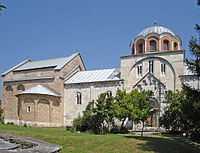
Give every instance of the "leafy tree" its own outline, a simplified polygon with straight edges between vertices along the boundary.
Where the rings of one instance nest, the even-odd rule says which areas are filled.
[[[94,133],[106,132],[106,129],[107,127],[110,132],[110,128],[113,123],[114,125],[114,115],[115,117],[113,101],[115,99],[111,96],[107,96],[107,94],[103,92],[95,102],[94,100],[90,102],[89,103],[86,108],[84,112],[83,110],[83,115],[81,118],[80,116],[76,119],[74,121],[74,126],[75,126],[77,130],[84,132],[86,131],[90,131]],[[106,122],[106,126],[105,124]]]
[[[95,101],[95,108],[93,109],[95,114],[99,114],[104,120],[107,124],[108,130],[110,131],[111,124],[114,124],[114,117],[115,115],[113,101],[114,103],[114,98],[111,96],[107,96],[107,94],[106,93],[102,93],[99,98]],[[102,123],[103,125],[103,129],[104,127],[104,122]]]
[[[130,109],[127,108],[131,108],[128,106],[131,104],[129,98],[130,100],[128,93],[127,95],[126,91],[124,91],[118,90],[116,94],[114,105],[115,116],[118,120],[122,122],[121,127],[121,129],[124,125],[125,120],[128,118],[130,118],[131,114]]]
[[[3,111],[3,109],[0,109],[0,121],[2,121]]]
[[[142,122],[142,126],[141,137],[143,136],[144,124],[144,123],[153,112],[152,109],[152,101],[149,100],[149,98],[153,96],[153,92],[151,91],[146,91],[138,92],[137,88],[130,93],[130,97],[132,104],[129,109],[132,110],[131,113],[130,119],[134,121],[136,123]]]
[[[186,94],[186,97],[184,103],[182,105],[182,110],[183,114],[184,122],[183,121],[184,126],[183,128],[186,133],[187,137],[200,142],[200,94],[198,90],[193,89],[189,88],[191,87],[185,86],[183,88]]]
[[[186,133],[186,137],[187,137],[196,141],[200,141],[200,94],[198,94],[199,91],[192,89],[191,88],[187,86],[183,86],[183,90],[181,91],[176,91],[176,93],[169,91],[167,95],[167,98],[165,102],[167,105],[165,108],[165,112],[161,118],[160,119],[160,125],[164,126],[166,128],[171,130],[171,132],[175,133],[179,132],[184,133],[182,132]]]
[[[163,126],[168,129],[171,129],[172,132],[176,132],[183,131],[184,123],[184,118],[183,114],[182,109],[183,104],[186,98],[186,95],[184,91],[178,91],[174,93],[175,92],[169,91],[168,91],[166,99],[164,102],[166,105],[165,109],[164,110],[164,114],[160,119],[160,125]]]

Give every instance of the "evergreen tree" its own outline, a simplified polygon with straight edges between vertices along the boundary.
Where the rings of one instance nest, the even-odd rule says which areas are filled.
[[[5,6],[1,4],[1,1],[0,4],[0,15],[3,9],[7,9],[6,8]]]
[[[192,54],[195,58],[194,60],[190,60],[186,59],[186,62],[190,70],[195,73],[199,78],[200,76],[200,27],[197,23],[195,27],[195,28],[199,36],[199,38],[198,39],[194,37],[192,37],[192,38],[189,42],[189,44],[190,50]],[[200,0],[198,0],[197,3],[198,6],[200,6]]]

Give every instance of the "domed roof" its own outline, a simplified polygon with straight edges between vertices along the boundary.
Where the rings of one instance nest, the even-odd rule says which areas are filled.
[[[145,29],[137,35],[140,36],[146,37],[148,34],[153,33],[161,34],[164,33],[168,33],[172,35],[172,36],[176,36],[175,35],[172,31],[165,27],[161,26],[158,26],[156,25]]]

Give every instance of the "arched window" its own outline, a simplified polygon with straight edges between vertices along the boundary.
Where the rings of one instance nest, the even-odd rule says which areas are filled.
[[[17,86],[17,90],[20,91],[24,91],[25,89],[25,87],[21,84]]]
[[[178,50],[178,45],[175,41],[174,46],[174,50]]]
[[[14,92],[13,91],[12,85],[11,87],[10,85],[6,87],[6,91]]]
[[[164,40],[163,43],[163,49],[165,50],[169,50],[169,41],[168,40]]]
[[[107,91],[107,97],[108,97],[112,96],[112,92],[111,91]]]
[[[143,53],[143,44],[139,44],[139,53]]]
[[[81,99],[82,101],[81,97],[81,93],[79,92],[77,92],[76,97],[77,104],[81,104]]]
[[[150,43],[150,51],[156,51],[156,41],[155,40],[151,40]]]

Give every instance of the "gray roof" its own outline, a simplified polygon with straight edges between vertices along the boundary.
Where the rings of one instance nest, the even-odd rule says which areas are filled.
[[[148,34],[153,33],[161,34],[164,33],[168,33],[172,35],[172,36],[176,36],[175,35],[172,31],[165,27],[161,26],[158,26],[156,25],[145,29],[137,35],[140,36],[146,37]]]
[[[83,83],[94,82],[111,81],[119,81],[120,79],[120,73],[119,69],[103,69],[101,70],[84,71],[82,71],[78,72],[71,77],[67,80],[66,79],[65,84],[70,84]]]
[[[76,56],[80,53],[75,53],[73,54],[72,55],[68,57],[58,58],[45,60],[37,61],[30,62],[26,63],[23,65],[15,69],[14,71],[19,71],[23,70],[36,69],[41,68],[54,67],[54,70],[59,70],[69,62]]]
[[[26,60],[18,64],[10,69],[3,73],[2,74],[2,75],[6,75],[8,73],[21,66],[28,62],[30,62],[30,60]]]
[[[29,94],[36,94],[49,95],[53,96],[60,97],[60,93],[59,95],[57,92],[50,88],[44,85],[38,85],[36,86],[35,86],[24,91],[18,94],[18,95]]]

